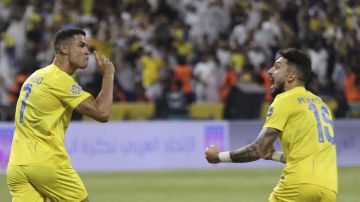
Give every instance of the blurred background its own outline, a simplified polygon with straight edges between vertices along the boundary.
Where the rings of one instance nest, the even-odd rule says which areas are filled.
[[[355,155],[360,153],[360,65],[360,0],[330,1],[326,0],[96,0],[0,0],[0,174],[5,172],[12,139],[15,106],[22,84],[32,72],[51,63],[53,59],[52,36],[61,28],[82,28],[86,33],[90,49],[105,55],[114,62],[116,69],[113,110],[110,123],[101,126],[74,112],[66,138],[66,144],[75,168],[83,173],[85,184],[89,187],[90,197],[98,201],[153,201],[197,201],[265,201],[280,174],[280,165],[264,161],[241,165],[209,166],[203,158],[203,149],[210,144],[215,144],[223,150],[236,148],[252,141],[257,135],[272,99],[269,93],[270,83],[267,72],[275,60],[278,50],[289,47],[299,48],[308,53],[312,61],[312,78],[306,87],[321,97],[328,104],[334,115],[340,170],[340,201],[356,201],[360,196],[353,187],[359,187],[360,158]],[[101,87],[101,76],[97,71],[95,60],[91,55],[87,69],[76,72],[74,78],[87,91],[96,97]],[[9,201],[4,175],[0,175],[0,200]],[[214,188],[207,184],[218,183],[223,188]],[[218,181],[227,178],[231,181]]]

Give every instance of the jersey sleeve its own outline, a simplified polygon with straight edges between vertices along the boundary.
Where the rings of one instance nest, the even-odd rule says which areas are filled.
[[[284,99],[280,99],[276,100],[276,98],[269,108],[267,113],[265,122],[263,128],[273,128],[283,131],[289,116],[289,108],[288,103],[286,103]]]
[[[54,79],[51,84],[50,88],[50,92],[56,96],[61,102],[66,104],[70,106],[73,109],[77,107],[82,101],[91,96],[88,92],[82,90],[81,86],[71,77],[69,76],[67,77],[62,77],[58,79]]]

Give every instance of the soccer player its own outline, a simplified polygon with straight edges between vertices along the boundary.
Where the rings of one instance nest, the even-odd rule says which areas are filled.
[[[254,142],[236,150],[232,151],[219,152],[215,146],[211,145],[205,149],[205,156],[209,163],[232,162],[238,163],[254,161],[261,158],[278,161],[285,164],[280,180],[269,197],[270,202],[280,201],[295,202],[332,202],[336,201],[337,185],[337,171],[336,152],[332,116],[328,107],[319,97],[306,90],[304,86],[309,79],[311,72],[311,62],[308,56],[301,51],[292,48],[279,51],[280,57],[276,61],[273,67],[268,71],[272,82],[271,90],[273,96],[276,96],[268,110],[266,119],[263,128]],[[272,143],[279,137],[283,151],[285,152],[275,151]]]
[[[55,58],[52,64],[36,71],[24,82],[16,107],[15,128],[7,174],[7,182],[13,201],[30,201],[35,202],[48,200],[53,201],[89,201],[87,192],[83,183],[77,173],[72,167],[70,160],[64,145],[64,136],[74,109],[83,114],[101,122],[106,122],[110,116],[113,94],[114,65],[104,56],[99,56],[94,52],[98,68],[103,77],[101,91],[96,99],[82,89],[71,76],[78,69],[83,69],[87,67],[90,53],[84,31],[76,29],[69,29],[56,32],[54,44]]]

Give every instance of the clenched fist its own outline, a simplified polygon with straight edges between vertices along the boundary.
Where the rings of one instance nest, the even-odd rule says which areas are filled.
[[[205,149],[205,157],[209,163],[215,164],[220,163],[220,160],[218,156],[219,154],[219,152],[215,145],[211,145]]]

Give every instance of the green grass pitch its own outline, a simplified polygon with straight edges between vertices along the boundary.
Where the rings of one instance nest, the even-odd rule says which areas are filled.
[[[99,173],[82,173],[80,174],[88,190],[90,201],[95,202],[115,201],[124,202],[243,202],[262,202],[266,201],[270,193],[277,182],[281,172],[280,168],[241,168],[237,169],[215,169],[205,170],[161,171],[133,172]],[[338,202],[352,202],[359,201],[360,197],[360,167],[339,167],[339,187]],[[0,175],[0,202],[7,202],[11,201],[6,183],[6,179],[5,175]]]

